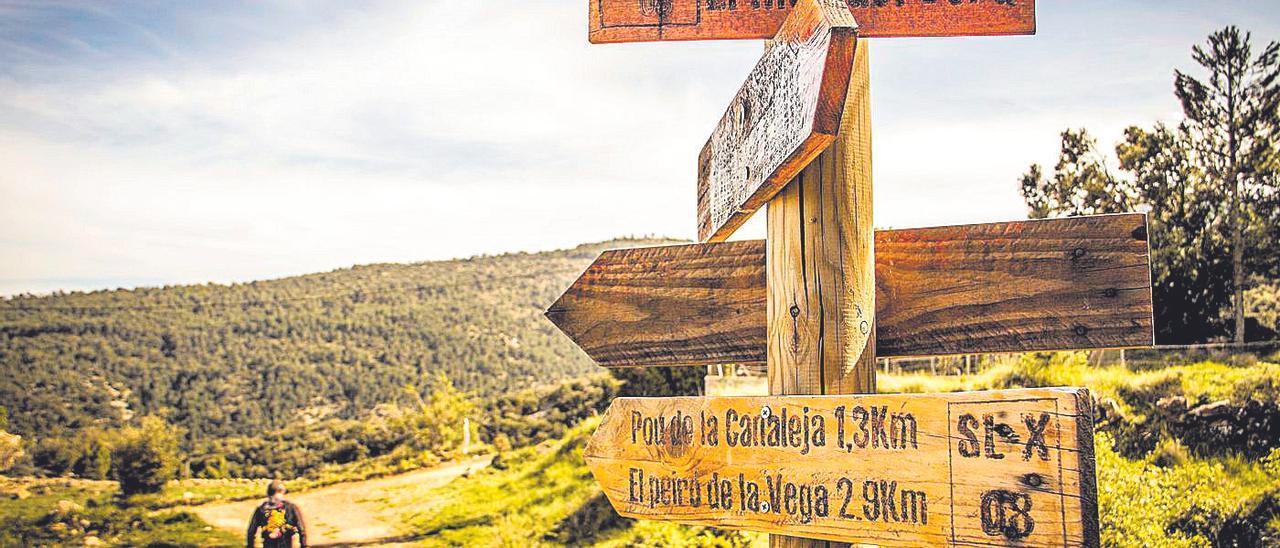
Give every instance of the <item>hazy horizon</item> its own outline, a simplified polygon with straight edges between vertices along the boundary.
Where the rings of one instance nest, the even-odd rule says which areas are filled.
[[[695,156],[762,50],[760,41],[588,45],[585,8],[581,3],[426,2],[181,4],[0,1],[0,295],[281,278],[371,263],[407,263],[511,252],[562,249],[632,233],[694,239]],[[1017,191],[1019,177],[1033,161],[1052,167],[1064,128],[1086,127],[1108,151],[1126,126],[1178,120],[1182,114],[1172,92],[1174,68],[1197,73],[1190,48],[1227,23],[1252,31],[1255,51],[1280,37],[1280,6],[1253,2],[1039,2],[1037,36],[874,40],[871,45],[876,225],[901,228],[1023,219],[1027,213]],[[759,215],[735,237],[762,238]]]
[[[147,279],[122,278],[78,279],[74,278],[60,279],[55,278],[23,280],[0,279],[0,300],[30,295],[37,297],[48,296],[61,291],[67,293],[128,290],[174,286],[185,286],[211,284],[225,286],[255,282],[270,281],[383,264],[409,265],[422,263],[454,261],[521,253],[540,253],[572,250],[577,247],[595,245],[616,241],[633,240],[661,240],[680,241],[692,243],[692,239],[670,237],[659,235],[624,235],[597,241],[583,242],[572,246],[544,249],[514,250],[495,253],[485,253],[423,260],[387,261],[341,265],[329,269],[303,272],[288,272],[273,276],[256,278],[194,281],[176,281],[159,278]],[[6,293],[5,288],[21,285],[34,288]],[[41,284],[47,284],[42,289]]]

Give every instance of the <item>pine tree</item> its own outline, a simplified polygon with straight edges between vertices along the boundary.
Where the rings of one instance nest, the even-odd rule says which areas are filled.
[[[1247,232],[1256,227],[1259,214],[1254,205],[1269,199],[1276,191],[1274,174],[1276,155],[1275,140],[1280,123],[1280,45],[1272,41],[1257,57],[1253,55],[1250,33],[1242,33],[1236,26],[1229,26],[1210,35],[1205,48],[1199,45],[1193,47],[1193,58],[1209,75],[1204,81],[1176,70],[1175,91],[1182,105],[1194,148],[1208,177],[1217,183],[1225,195],[1227,208],[1225,219],[1230,238],[1234,324],[1234,339],[1238,344],[1245,341],[1244,295],[1246,275],[1245,252]]]

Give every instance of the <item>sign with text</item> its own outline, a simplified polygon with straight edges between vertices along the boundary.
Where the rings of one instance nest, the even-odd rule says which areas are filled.
[[[1110,215],[927,228],[877,231],[875,239],[877,357],[885,357],[1145,346],[1153,344],[1152,302],[1146,220],[1143,214]],[[766,243],[751,241],[606,250],[545,314],[600,365],[611,367],[766,363]]]
[[[617,511],[625,516],[767,532],[838,541],[855,541],[889,546],[1015,544],[1021,546],[1097,545],[1097,515],[1092,428],[1093,413],[1087,389],[1031,389],[947,394],[698,398],[619,398],[613,402],[584,451],[588,466]]]
[[[589,0],[589,39],[592,43],[725,39],[767,39],[775,35],[789,13],[797,4],[796,0]],[[875,37],[1017,35],[1036,33],[1035,0],[847,0],[847,5],[860,27],[860,34],[865,37]]]
[[[720,241],[726,238],[831,143],[839,127],[854,58],[857,26],[843,3],[826,0],[801,0],[749,75],[699,155],[697,190],[699,240]]]

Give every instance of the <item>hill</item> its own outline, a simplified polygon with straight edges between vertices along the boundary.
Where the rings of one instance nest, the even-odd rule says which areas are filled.
[[[625,239],[583,245],[570,250],[509,254],[413,264],[376,264],[283,279],[228,285],[213,284],[17,297],[0,300],[0,401],[8,409],[10,430],[28,437],[61,437],[84,428],[112,428],[140,415],[157,415],[184,429],[186,446],[203,440],[239,436],[261,437],[290,425],[330,419],[356,419],[372,413],[380,404],[404,402],[433,390],[432,381],[443,372],[461,391],[483,398],[531,386],[580,376],[595,369],[588,359],[541,317],[542,311],[605,248],[672,243],[667,240]]]

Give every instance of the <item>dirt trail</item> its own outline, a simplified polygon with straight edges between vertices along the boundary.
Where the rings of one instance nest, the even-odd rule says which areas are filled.
[[[342,483],[308,491],[290,494],[288,498],[300,507],[308,526],[308,541],[313,546],[390,546],[412,539],[398,522],[398,510],[381,503],[381,495],[390,490],[401,490],[408,487],[415,489],[431,489],[442,486],[465,473],[483,468],[491,462],[492,456],[484,456],[408,473],[363,481]],[[210,504],[191,508],[199,517],[213,526],[243,535],[250,516],[261,500],[249,500],[236,502]]]

